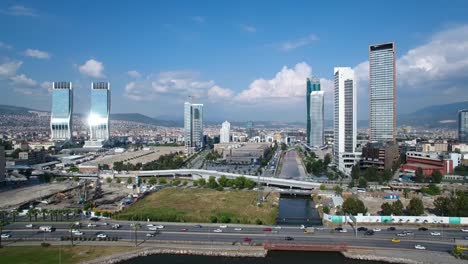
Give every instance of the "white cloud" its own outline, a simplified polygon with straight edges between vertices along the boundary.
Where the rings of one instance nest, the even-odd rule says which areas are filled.
[[[0,41],[0,48],[3,49],[11,49],[14,48],[10,45],[6,43]]]
[[[41,86],[41,88],[45,89],[49,92],[53,91],[52,90],[52,87],[53,83],[48,81],[44,81],[46,82],[42,82],[40,86]]]
[[[79,66],[79,71],[84,75],[95,78],[101,78],[105,77],[103,72],[104,70],[104,66],[102,62],[93,59],[89,59],[91,60],[86,61],[83,65]]]
[[[255,33],[257,31],[256,27],[249,25],[243,25],[242,27],[244,31],[251,33]]]
[[[10,77],[10,81],[11,80],[13,84],[18,85],[34,86],[37,85],[37,82],[34,80],[30,78],[28,78],[25,74],[21,74],[19,75],[15,75],[17,76]]]
[[[306,46],[311,44],[319,39],[316,35],[313,34],[309,35],[309,36],[294,40],[285,42],[280,45],[280,50],[285,51],[290,51],[301,47]]]
[[[2,64],[0,64],[0,78],[3,77],[8,77],[13,76],[17,73],[16,72],[21,66],[23,62],[21,61],[10,61]]]
[[[44,51],[42,51],[35,49],[28,49],[24,51],[24,55],[27,56],[39,59],[48,59],[52,56],[50,54]]]
[[[233,96],[234,92],[228,89],[218,86],[214,81],[210,80],[208,81],[200,80],[197,73],[189,71],[172,71],[170,72],[163,72],[156,74],[149,75],[143,80],[133,81],[126,84],[124,95],[131,100],[140,101],[148,101],[160,97],[169,97],[183,100],[191,96],[194,98],[202,99],[207,98],[212,101],[216,100],[225,99]]]
[[[26,6],[18,5],[9,6],[7,10],[0,10],[0,14],[1,13],[14,16],[28,16],[33,17],[38,16],[37,12],[34,9],[25,7]]]
[[[138,71],[134,70],[131,70],[127,72],[128,75],[133,78],[140,78],[141,76],[141,75]]]

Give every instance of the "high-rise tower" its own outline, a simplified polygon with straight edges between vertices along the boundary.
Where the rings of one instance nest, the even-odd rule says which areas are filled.
[[[386,43],[382,44],[374,45],[369,46],[369,77],[370,99],[370,141],[387,142],[395,142],[396,138],[396,79],[395,56],[395,47],[394,43]]]
[[[465,110],[460,110],[458,113],[458,138],[460,143],[464,143],[468,144],[468,109],[463,109]]]
[[[306,102],[307,106],[307,116],[306,133],[306,137],[307,145],[310,145],[311,129],[311,93],[314,91],[320,91],[320,82],[318,79],[312,78],[307,78]]]
[[[203,139],[203,104],[193,104],[189,102],[185,102],[184,107],[184,126],[185,144],[188,153],[192,153],[195,149],[195,151],[203,147],[204,140]]]
[[[222,123],[222,128],[220,130],[220,143],[229,143],[230,141],[230,123],[227,121],[226,121]]]
[[[52,106],[50,126],[51,130],[51,139],[55,141],[66,141],[71,139],[72,133],[72,125],[73,103],[73,91],[71,82],[53,82],[52,93]]]
[[[109,124],[109,119],[111,103],[110,86],[110,82],[93,82],[91,86],[91,108],[88,121],[90,130],[90,141],[104,141],[108,140],[110,135]]]

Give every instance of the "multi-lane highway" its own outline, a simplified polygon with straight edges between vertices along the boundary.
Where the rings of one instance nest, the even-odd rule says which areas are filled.
[[[397,227],[397,230],[391,231],[385,229],[372,235],[365,235],[365,232],[358,232],[356,237],[352,228],[347,227],[347,232],[343,233],[327,228],[315,228],[314,234],[305,234],[303,230],[298,227],[287,226],[277,227],[234,225],[225,226],[212,224],[198,224],[160,223],[165,226],[157,232],[149,230],[148,223],[141,223],[137,233],[138,241],[145,243],[161,241],[221,242],[243,242],[247,241],[255,243],[271,242],[292,243],[320,243],[337,244],[344,243],[350,246],[413,249],[416,244],[424,245],[427,250],[438,251],[447,251],[453,248],[453,239],[464,239],[468,234],[458,229],[432,229],[425,231],[421,231],[415,228],[407,228]],[[11,241],[34,238],[38,240],[70,236],[70,223],[35,223],[33,228],[26,228],[25,223],[14,223],[6,226],[3,232],[12,236],[4,240]],[[80,230],[83,234],[79,237],[95,237],[99,234],[104,234],[108,236],[126,240],[134,240],[135,234],[130,222],[114,221],[105,224],[101,222],[97,222],[95,227],[87,227],[88,222],[82,222]],[[414,233],[405,237],[398,237],[401,241],[397,243],[390,241],[405,229]],[[55,228],[54,232],[43,232],[39,230],[39,226],[51,226]],[[119,223],[121,228],[115,229],[111,228],[114,223]],[[439,236],[431,235],[431,232],[440,232]],[[285,240],[288,236],[292,240]],[[151,233],[155,236],[147,236]]]

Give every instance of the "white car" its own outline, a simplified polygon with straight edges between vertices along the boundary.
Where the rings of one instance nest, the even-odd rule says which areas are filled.
[[[373,231],[375,232],[379,232],[382,230],[379,228],[374,228]]]
[[[149,227],[148,230],[155,231],[156,231],[159,229],[155,226],[151,226],[153,227]]]
[[[227,228],[229,226],[225,225],[220,225],[220,228]]]
[[[95,227],[97,226],[94,224],[89,223],[87,226],[88,228]]]
[[[306,229],[305,225],[301,225],[300,228],[302,230]]]
[[[11,234],[1,234],[1,238],[10,238],[11,236]]]
[[[164,226],[162,225],[156,225],[155,227],[158,229],[164,229]]]
[[[116,229],[120,228],[120,225],[119,224],[116,224],[112,225],[113,230],[114,229]]]
[[[71,233],[79,232],[81,230],[76,229],[72,229],[68,231]]]
[[[280,226],[276,226],[273,228],[278,229],[282,229],[282,227]]]
[[[427,247],[417,244],[419,245],[415,245],[415,249],[421,250],[425,250],[426,248]]]
[[[33,228],[33,224],[28,224],[24,226],[27,228]]]
[[[105,222],[101,224],[104,226],[107,226],[108,224],[109,223]]]
[[[216,229],[214,230],[213,231],[213,232],[218,233],[222,233],[222,230],[220,229]]]
[[[235,231],[242,231],[242,228],[234,228]]]
[[[74,236],[75,235],[78,236],[82,236],[84,233],[80,231],[76,231],[78,232],[72,232]]]
[[[148,233],[147,232],[146,237],[154,237],[154,234],[150,233]]]
[[[98,233],[97,238],[105,238],[108,236],[104,234],[99,234]]]
[[[439,236],[442,234],[439,232],[431,232],[430,234],[433,236]]]
[[[461,229],[462,232],[468,232],[468,229]]]
[[[147,224],[147,227],[153,227],[155,225],[151,224]]]

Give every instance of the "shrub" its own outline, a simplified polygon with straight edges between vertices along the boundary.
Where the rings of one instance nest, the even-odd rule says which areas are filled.
[[[210,222],[213,223],[217,223],[218,220],[216,216],[210,216]]]
[[[257,218],[255,221],[255,224],[260,225],[264,224],[263,223],[260,219]]]

